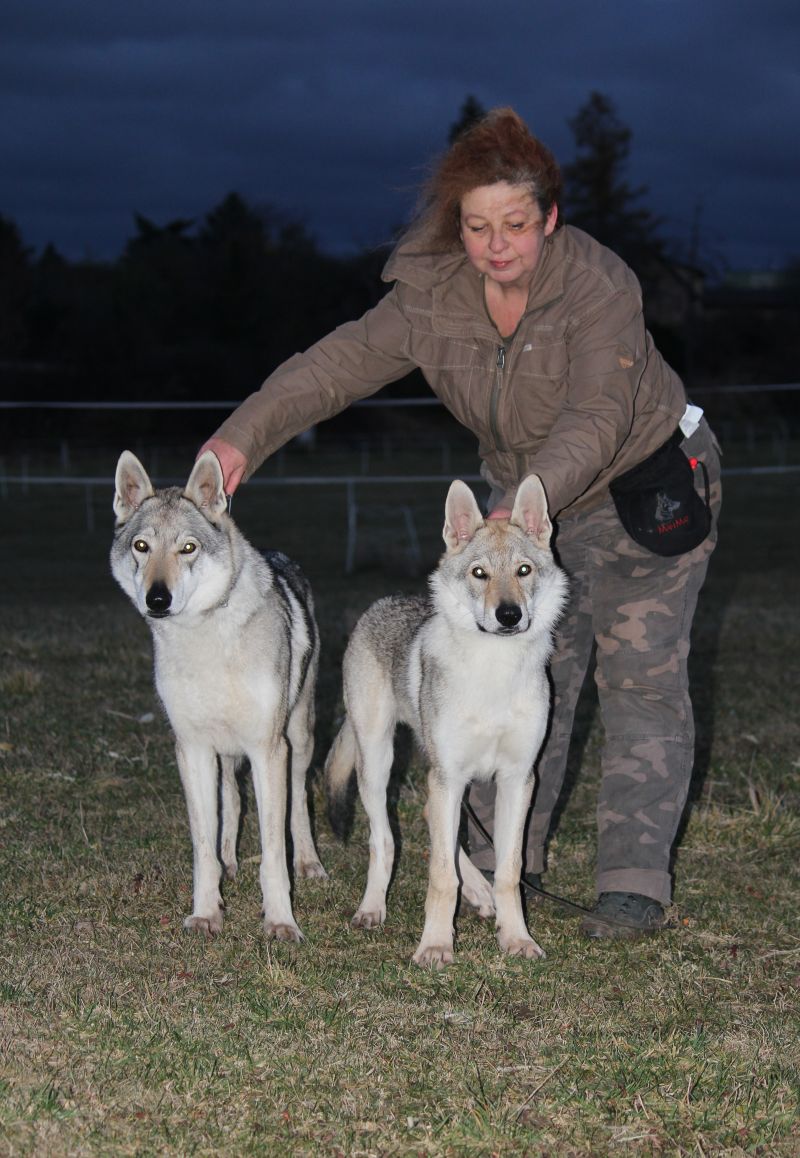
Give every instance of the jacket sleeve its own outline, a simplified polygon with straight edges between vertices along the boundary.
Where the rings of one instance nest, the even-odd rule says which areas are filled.
[[[536,451],[530,464],[530,472],[539,475],[545,488],[551,513],[556,514],[584,493],[601,472],[609,467],[632,428],[637,391],[647,364],[648,346],[640,296],[628,289],[618,291],[588,315],[573,321],[567,337],[568,363],[568,384],[564,404],[545,440]]]
[[[249,461],[243,478],[248,479],[265,459],[292,438],[320,421],[333,417],[353,402],[371,395],[388,383],[400,379],[415,367],[406,354],[408,326],[394,288],[359,320],[341,326],[304,352],[288,359],[267,378],[259,390],[248,396],[214,434],[240,449]]]

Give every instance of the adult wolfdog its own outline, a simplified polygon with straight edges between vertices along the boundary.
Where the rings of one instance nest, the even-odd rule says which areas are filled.
[[[287,800],[291,784],[290,825],[296,876],[326,877],[314,847],[307,806],[306,774],[313,750],[314,696],[319,646],[310,587],[297,566],[279,552],[259,553],[248,543],[229,516],[219,462],[209,451],[197,460],[185,488],[154,489],[143,466],[131,452],[124,451],[117,464],[114,506],[116,526],[110,564],[114,577],[148,623],[153,637],[156,687],[175,734],[177,759],[187,804],[194,855],[194,905],[184,924],[207,934],[220,933],[223,923],[222,876],[235,877],[240,806],[236,767],[246,758],[251,768],[260,825],[264,928],[268,937],[290,942],[302,939],[292,911],[285,835]]]
[[[546,666],[552,645],[552,632],[565,598],[566,580],[549,550],[552,529],[540,480],[532,475],[520,486],[510,519],[483,520],[472,492],[462,481],[453,482],[447,495],[443,536],[447,549],[430,580],[430,597],[392,597],[379,600],[360,618],[347,648],[343,664],[346,717],[325,763],[326,788],[332,817],[341,805],[352,769],[356,769],[360,795],[370,823],[370,858],[366,890],[352,924],[368,929],[386,920],[386,894],[393,866],[394,843],[385,807],[392,759],[395,724],[410,724],[429,764],[428,818],[431,848],[425,926],[413,961],[438,968],[453,960],[453,921],[460,881],[464,897],[486,918],[495,912],[500,948],[509,954],[536,957],[544,954],[525,928],[520,895],[521,847],[534,781],[534,765],[546,731],[550,700]],[[496,867],[493,890],[458,845],[459,809],[467,784],[495,776],[497,787],[495,827]]]

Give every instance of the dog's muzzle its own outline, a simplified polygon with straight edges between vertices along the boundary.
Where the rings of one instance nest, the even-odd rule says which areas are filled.
[[[503,603],[498,606],[495,611],[495,617],[502,630],[507,631],[511,631],[517,628],[522,618],[522,609],[516,604]]]
[[[522,609],[516,604],[504,603],[495,608],[494,617],[498,625],[498,630],[493,630],[478,624],[479,630],[485,633],[500,635],[516,635],[528,628],[520,626],[523,618]]]
[[[155,582],[150,588],[147,593],[145,601],[148,609],[148,614],[150,617],[159,618],[169,615],[172,599],[171,593],[166,585],[162,582]]]

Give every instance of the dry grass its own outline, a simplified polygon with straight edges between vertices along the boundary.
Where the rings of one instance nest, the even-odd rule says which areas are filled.
[[[225,890],[229,916],[222,936],[210,942],[184,933],[181,919],[190,910],[191,846],[169,733],[153,695],[149,633],[105,576],[106,535],[86,536],[48,521],[33,499],[5,504],[9,543],[29,544],[5,594],[0,641],[0,849],[3,877],[0,1031],[0,1153],[11,1155],[283,1154],[302,1155],[792,1155],[800,1151],[797,1013],[800,995],[798,762],[796,581],[799,554],[780,520],[791,502],[790,484],[767,480],[729,485],[726,530],[698,620],[694,669],[701,742],[700,779],[678,858],[673,931],[638,944],[590,944],[552,910],[534,910],[532,924],[549,957],[536,963],[501,958],[491,929],[468,914],[459,917],[457,962],[443,974],[420,971],[408,962],[421,929],[426,847],[418,766],[413,760],[397,793],[403,845],[386,928],[367,934],[348,928],[366,872],[366,829],[360,810],[349,845],[337,843],[324,819],[318,783],[313,788],[320,852],[332,879],[298,883],[294,902],[306,939],[300,947],[266,944],[259,931],[258,852],[252,814],[244,827],[241,876]],[[349,582],[340,574],[341,523],[337,507],[319,501],[312,536],[285,503],[272,516],[271,541],[301,558],[317,591],[326,650],[320,692],[320,756],[334,727],[338,706],[338,662],[348,623],[372,596],[412,583],[370,571]],[[591,899],[598,729],[586,704],[580,774],[552,848],[550,887],[582,901]],[[25,538],[33,516],[48,529],[46,545]]]

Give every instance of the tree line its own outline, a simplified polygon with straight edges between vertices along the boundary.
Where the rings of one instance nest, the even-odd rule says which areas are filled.
[[[51,244],[37,257],[29,251],[14,222],[0,214],[0,365],[5,396],[59,397],[192,400],[240,398],[254,388],[272,368],[341,323],[361,315],[387,290],[379,277],[388,249],[369,251],[350,257],[334,257],[321,251],[304,225],[271,208],[256,208],[232,191],[198,223],[183,218],[161,225],[137,214],[134,232],[117,261],[67,261]],[[576,146],[574,161],[564,166],[564,217],[612,248],[630,263],[646,286],[668,270],[680,277],[671,246],[661,238],[661,223],[646,206],[646,187],[631,187],[626,176],[632,136],[607,97],[594,92],[570,123]],[[686,334],[661,332],[658,337],[678,370],[685,370]],[[451,140],[485,110],[469,96],[449,132]],[[33,363],[43,372],[30,374]]]
[[[3,302],[0,312],[0,359],[12,364],[30,361],[55,367],[75,381],[72,396],[198,399],[239,395],[262,378],[269,369],[345,319],[359,315],[376,299],[379,263],[371,253],[344,260],[324,255],[301,224],[282,220],[273,211],[253,208],[238,193],[231,193],[196,226],[186,219],[159,225],[139,215],[135,219],[135,232],[118,260],[69,262],[49,245],[36,260],[29,257],[14,223],[0,217],[0,282]],[[48,390],[46,373],[38,378],[37,392]]]

